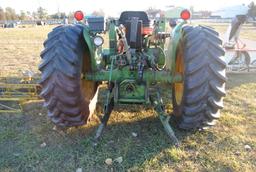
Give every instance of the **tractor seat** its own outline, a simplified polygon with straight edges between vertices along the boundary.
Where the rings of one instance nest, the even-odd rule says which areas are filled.
[[[138,18],[138,20],[141,20],[143,25],[143,27],[149,27],[150,25],[150,21],[146,13],[147,12],[141,11],[124,11],[126,12],[122,12],[120,17],[119,20],[119,24],[121,24],[126,25],[127,23],[127,21],[131,20],[133,18]]]

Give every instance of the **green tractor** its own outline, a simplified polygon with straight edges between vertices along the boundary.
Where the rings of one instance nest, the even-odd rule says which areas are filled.
[[[100,125],[96,133],[95,142],[99,139],[103,130],[106,126],[114,106],[120,104],[137,104],[152,105],[158,114],[169,137],[178,145],[178,141],[169,123],[170,115],[166,113],[160,92],[162,83],[167,84],[172,92],[173,114],[180,128],[188,130],[201,129],[214,125],[220,116],[220,111],[223,107],[223,99],[225,92],[226,77],[225,72],[226,64],[224,60],[224,52],[219,34],[211,28],[203,26],[191,26],[186,22],[190,17],[189,10],[184,10],[181,14],[182,21],[174,27],[171,34],[164,31],[164,21],[155,21],[153,28],[146,13],[142,11],[124,11],[118,20],[112,20],[108,22],[108,31],[104,32],[104,17],[89,17],[84,23],[84,15],[80,10],[74,14],[79,24],[71,25],[62,25],[55,28],[48,34],[48,38],[44,43],[45,49],[41,52],[42,62],[39,67],[42,74],[40,83],[42,87],[41,97],[45,100],[45,106],[48,110],[48,116],[54,124],[60,127],[80,126],[86,124],[94,112],[97,102],[99,85],[104,82],[108,84],[107,93]],[[168,48],[165,47],[167,38],[169,43]]]

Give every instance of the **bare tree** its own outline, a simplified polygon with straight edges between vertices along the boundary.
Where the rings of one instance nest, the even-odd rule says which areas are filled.
[[[249,6],[249,8],[248,15],[253,18],[254,21],[256,17],[256,6],[254,2],[251,2]]]
[[[32,12],[32,15],[33,19],[38,19],[38,15],[37,12]]]
[[[0,20],[5,20],[6,19],[4,9],[0,7]]]
[[[49,16],[50,18],[55,19],[63,19],[67,17],[67,16],[65,12],[59,12],[54,14],[53,14]]]
[[[16,20],[17,18],[17,17],[16,13],[14,9],[10,7],[6,7],[5,12],[6,21],[7,20]]]
[[[68,15],[67,15],[69,20],[73,20],[74,18],[74,12],[69,12]]]
[[[48,15],[47,12],[47,10],[41,7],[40,6],[37,10],[37,14],[38,18],[42,20],[42,19],[46,19]]]

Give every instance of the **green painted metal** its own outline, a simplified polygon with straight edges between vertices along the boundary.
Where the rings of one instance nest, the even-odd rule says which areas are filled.
[[[156,19],[154,27],[153,31],[154,30],[153,36],[157,38],[154,42],[153,45],[154,46],[156,46],[163,49],[166,47],[164,47],[165,45],[165,39],[158,38],[159,35],[166,33],[166,19],[162,17],[157,19]]]
[[[180,17],[181,12],[187,8],[181,7],[173,7],[174,8],[170,8],[169,10],[166,10],[164,14],[166,18],[171,19],[179,19]]]
[[[110,86],[110,84],[112,80],[112,79],[113,72],[112,74],[113,70],[114,63],[113,65],[114,61],[114,58],[112,58],[111,63],[111,65],[108,77],[109,77],[108,80],[109,88]],[[106,101],[105,105],[108,105],[109,103],[111,92],[108,92]]]
[[[157,113],[164,128],[166,132],[175,145],[175,146],[179,147],[180,145],[180,144],[169,122],[170,121],[170,117],[165,111],[165,110],[164,106],[163,101],[160,95],[159,90],[154,90],[156,91],[152,92],[150,97],[152,105],[153,105],[155,110]]]
[[[135,95],[134,98],[119,98],[117,102],[117,103],[122,104],[148,104],[148,103],[144,98],[142,99],[138,99]]]
[[[168,135],[173,142],[174,142],[175,146],[179,147],[180,144],[169,122],[170,122],[170,116],[166,114],[163,110],[160,111],[156,110],[159,116],[161,122],[164,127],[165,130]]]
[[[107,97],[105,101],[106,101],[104,105],[103,114],[104,112],[102,119],[101,118],[101,123],[98,128],[95,135],[94,140],[93,146],[97,146],[98,139],[99,139],[102,134],[103,131],[106,126],[109,119],[109,118],[114,106],[113,99],[114,101],[114,97],[111,85],[112,76],[112,72],[114,64],[114,58],[112,58],[111,63],[109,76],[108,83],[108,88]]]
[[[159,20],[159,32],[165,32],[166,30],[166,19],[161,17]]]
[[[116,29],[115,29],[116,27],[114,23],[115,22],[110,22],[109,29],[109,34],[108,32],[109,36],[109,51],[110,55],[115,55],[117,52],[117,42],[116,33]]]
[[[125,80],[120,83],[118,83],[116,99],[115,103],[123,103],[121,104],[128,103],[146,103],[148,100],[147,93],[146,84],[143,83],[139,84],[134,80]]]
[[[171,58],[171,70],[173,74],[174,74],[176,66],[176,58],[178,47],[179,44],[182,38],[182,29],[185,24],[187,24],[187,21],[183,20],[185,21],[183,21],[176,26],[172,32],[172,41],[170,41],[171,47],[170,45],[171,49],[171,56],[167,58]]]
[[[83,34],[85,42],[88,48],[88,50],[90,54],[90,59],[91,69],[92,71],[96,71],[97,67],[96,65],[95,52],[96,48],[93,43],[92,37],[91,36],[90,31],[88,26],[84,26]]]
[[[178,74],[173,75],[170,72],[166,71],[161,71],[145,70],[143,76],[143,81],[147,82],[151,82],[151,83],[155,82],[172,83],[177,82],[181,82],[183,81],[183,77],[182,75],[177,73]],[[113,82],[115,81],[120,82],[126,79],[133,79],[137,80],[138,79],[138,75],[137,71],[131,71],[130,72],[129,67],[125,67],[121,69],[119,69],[117,68],[112,71],[112,75],[111,80]],[[84,79],[88,80],[99,81],[108,81],[110,73],[110,71],[99,71],[95,73],[88,73],[86,74]]]
[[[154,51],[159,51],[159,55],[158,53],[159,56],[157,58],[157,64],[161,67],[162,67],[166,64],[165,63],[166,56],[163,49],[164,48],[158,47],[154,48],[148,48],[146,53],[151,61],[152,59],[153,61],[153,55]]]

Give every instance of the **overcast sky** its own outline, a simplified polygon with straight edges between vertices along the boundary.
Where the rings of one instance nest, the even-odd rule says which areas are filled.
[[[256,0],[150,0],[91,0],[0,0],[0,6],[4,8],[8,6],[15,8],[16,12],[20,12],[20,10],[31,11],[35,11],[40,6],[47,9],[48,13],[52,14],[57,12],[59,7],[60,12],[67,12],[79,10],[82,10],[89,15],[92,11],[101,9],[105,11],[105,13],[111,15],[115,15],[119,13],[123,10],[144,10],[150,7],[154,7],[164,9],[166,6],[171,5],[180,6],[188,8],[193,5],[195,10],[216,10],[225,7],[229,6],[245,4],[247,5],[251,2]]]

